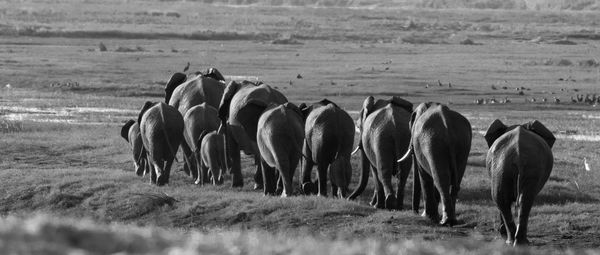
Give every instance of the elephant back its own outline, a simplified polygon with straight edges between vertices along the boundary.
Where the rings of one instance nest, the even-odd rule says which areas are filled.
[[[197,78],[192,79],[177,87],[174,91],[170,101],[169,100],[169,105],[173,106],[179,110],[182,115],[186,113],[189,108],[202,103],[206,103],[213,107],[218,108],[225,89],[222,83],[212,78],[200,76],[195,77]]]
[[[286,97],[278,91],[265,84],[262,84],[257,86],[251,85],[245,85],[232,97],[229,114],[229,124],[243,127],[251,140],[255,140],[257,120],[270,104],[279,105],[288,102]]]

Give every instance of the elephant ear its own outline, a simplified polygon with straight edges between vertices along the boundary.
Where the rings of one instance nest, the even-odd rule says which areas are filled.
[[[372,113],[375,109],[375,101],[374,97],[370,96],[368,96],[365,100],[363,104],[364,116],[362,116],[363,120],[365,118]]]
[[[225,81],[225,79],[221,73],[215,68],[209,68],[206,72],[205,77],[209,77],[222,82],[224,83]]]
[[[535,133],[545,140],[551,149],[556,139],[552,132],[545,127],[542,123],[536,120],[530,122],[523,125],[523,127]]]
[[[135,121],[133,119],[129,119],[124,125],[121,130],[121,137],[123,137],[128,143],[129,141],[129,136],[128,138],[130,128],[135,124]]]
[[[138,122],[141,126],[141,121],[142,117],[146,111],[150,108],[156,104],[147,100],[141,109],[140,112],[138,116]]]
[[[177,73],[173,74],[165,86],[165,103],[168,105],[174,89],[186,81],[187,77],[185,74],[181,73]]]
[[[410,120],[409,121],[409,128],[412,132],[412,128],[417,118],[421,115],[430,107],[430,103],[421,103],[412,111]]]
[[[336,107],[339,108],[339,106],[333,102],[329,100],[326,98],[324,99],[323,99],[320,101],[318,103],[324,106],[326,106],[330,104],[332,104]]]
[[[221,119],[222,123],[225,123],[229,115],[229,113],[231,101],[235,94],[239,91],[242,86],[241,84],[234,81],[231,81],[226,87],[223,94],[219,107],[218,112],[219,119]]]
[[[239,121],[252,141],[256,141],[256,137],[258,121],[263,112],[266,110],[269,105],[268,103],[257,99],[252,99],[246,103],[243,107],[239,109],[237,116]]]
[[[390,100],[390,102],[391,104],[402,108],[409,112],[412,112],[413,110],[413,104],[410,102],[399,97],[395,96],[393,96]]]
[[[300,110],[304,119],[306,119],[310,113],[313,109],[313,107],[311,106],[306,105],[305,103],[301,103],[298,107]]]
[[[244,80],[240,83],[245,86],[247,85],[256,86],[260,85],[260,84],[252,82],[247,80]]]
[[[497,119],[492,122],[488,128],[484,137],[488,145],[488,147],[491,147],[496,139],[498,138],[506,132],[508,128],[498,119]]]

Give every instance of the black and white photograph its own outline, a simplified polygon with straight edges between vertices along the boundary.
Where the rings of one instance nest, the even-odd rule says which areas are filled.
[[[403,254],[581,254],[600,255],[600,0],[0,0],[0,254],[158,254],[307,255]]]

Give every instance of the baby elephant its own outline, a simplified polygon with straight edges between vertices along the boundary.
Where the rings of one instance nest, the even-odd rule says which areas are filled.
[[[212,181],[213,185],[219,185],[223,184],[223,173],[226,169],[225,156],[225,143],[224,136],[214,131],[208,132],[210,133],[203,132],[200,137],[198,142],[199,146],[195,149],[198,150],[195,155],[199,155],[197,161],[202,169],[202,173],[208,173]]]
[[[134,168],[137,175],[141,176],[148,172],[146,153],[143,146],[139,125],[136,121],[129,119],[124,125],[121,130],[121,137],[125,139],[129,144],[132,150]]]
[[[506,126],[499,120],[495,120],[490,126],[485,134],[485,138],[490,148],[486,158],[486,167],[491,177],[491,184],[492,198],[501,212],[501,224],[499,230],[502,236],[506,238],[506,243],[511,245],[528,244],[527,227],[529,214],[536,196],[541,190],[551,174],[553,163],[553,155],[551,149],[555,141],[554,135],[541,123],[536,120],[522,125]],[[518,226],[514,223],[511,207],[514,202],[518,205]]]

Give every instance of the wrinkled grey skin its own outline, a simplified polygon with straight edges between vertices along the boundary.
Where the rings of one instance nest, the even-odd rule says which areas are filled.
[[[521,125],[507,127],[499,120],[495,120],[487,130],[485,138],[490,148],[486,158],[486,166],[491,178],[491,189],[492,197],[500,213],[501,224],[499,230],[502,236],[506,239],[506,243],[513,245],[528,244],[527,229],[529,214],[536,196],[541,190],[551,174],[553,163],[553,155],[551,149],[555,141],[554,135],[540,122],[534,121]],[[514,202],[518,205],[518,225],[515,225],[511,208]]]
[[[408,149],[410,138],[410,132],[408,125],[412,110],[412,103],[398,97],[393,97],[388,100],[375,100],[371,95],[365,99],[356,125],[360,132],[360,142],[358,146],[362,156],[362,172],[359,186],[355,189],[348,199],[354,199],[362,193],[368,181],[370,168],[375,182],[375,191],[371,204],[377,208],[385,208],[390,210],[403,209],[404,188],[411,169],[411,162],[398,163],[397,159]],[[392,183],[392,176],[398,175],[399,181],[396,194]]]
[[[413,158],[415,170],[414,191],[413,198],[413,211],[418,212],[421,191],[424,191],[425,209],[425,215],[435,222],[439,221],[438,204],[438,196],[441,196],[442,210],[441,225],[456,225],[455,204],[467,163],[468,156],[471,148],[472,132],[470,123],[463,115],[450,109],[446,106],[438,103],[429,102],[420,104],[412,113],[410,123],[412,137],[410,149],[402,159]]]
[[[121,135],[128,143],[132,151],[132,156],[135,172],[139,176],[144,175],[148,170],[147,164],[147,160],[144,149],[139,126],[135,120],[130,119],[129,121],[125,123],[121,130]]]
[[[200,147],[196,149],[199,155],[198,161],[203,173],[208,173],[211,175],[211,180],[213,185],[219,185],[223,184],[223,174],[226,170],[225,155],[225,137],[214,130],[205,135],[203,134],[200,138]],[[209,179],[207,174],[205,179]]]
[[[223,79],[221,74],[215,69],[211,67],[207,73],[198,75],[186,81],[186,76],[181,73],[177,73],[172,76],[165,87],[165,102],[174,107],[184,116],[188,110],[194,106],[204,103],[218,109],[218,107],[225,88]],[[196,181],[198,178],[197,171],[189,171],[196,168],[192,153],[191,144],[187,142],[181,144],[184,157],[184,169],[185,173],[192,176]]]
[[[282,197],[293,195],[292,181],[295,170],[302,154],[301,148],[304,137],[304,118],[298,107],[291,103],[287,103],[277,106],[271,105],[260,117],[258,123],[258,130],[256,139],[261,158],[264,184],[264,195],[274,195],[276,191],[276,174],[275,170],[277,170],[283,185]]]
[[[349,114],[334,103],[326,99],[308,106],[303,104],[299,107],[306,119],[304,130],[305,134],[305,140],[302,153],[308,157],[303,159],[302,183],[302,189],[305,194],[310,194],[317,193],[321,196],[327,196],[327,178],[331,179],[332,194],[343,198],[348,195],[348,187],[351,181],[352,169],[350,163],[351,154],[353,147],[355,128],[353,121]],[[311,179],[312,169],[315,164],[317,165],[318,186],[314,185]]]
[[[190,160],[196,162],[191,165],[196,167],[191,170],[196,173],[192,175],[196,177],[195,184],[209,183],[209,179],[207,175],[206,169],[197,164],[200,160],[201,142],[201,135],[217,130],[220,122],[217,113],[217,109],[205,103],[202,104],[191,107],[185,114],[183,118],[184,120],[184,140],[185,142],[193,153]]]
[[[161,102],[158,103],[146,102],[139,115],[138,120],[140,124],[140,131],[144,148],[146,152],[151,174],[151,182],[160,186],[168,184],[171,168],[176,156],[177,150],[183,139],[183,131],[184,127],[183,118],[176,108]]]
[[[243,187],[243,179],[241,169],[240,150],[244,151],[245,154],[254,156],[257,167],[254,177],[255,183],[255,189],[261,189],[263,181],[262,174],[260,167],[260,157],[256,141],[257,126],[258,120],[267,105],[274,104],[278,105],[288,102],[287,98],[280,92],[263,83],[257,84],[246,81],[239,83],[232,81],[227,85],[218,109],[221,122],[219,133],[226,135],[226,146],[227,156],[231,161],[231,165],[227,165],[232,174],[232,187]]]

